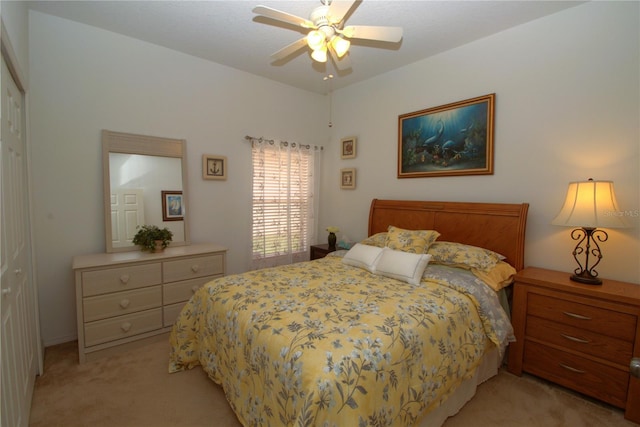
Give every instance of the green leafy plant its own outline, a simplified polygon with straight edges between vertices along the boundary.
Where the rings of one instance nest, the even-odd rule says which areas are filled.
[[[153,225],[144,225],[142,226],[137,226],[138,230],[133,239],[133,243],[140,246],[143,251],[147,250],[153,253],[156,249],[156,243],[160,244],[164,250],[172,240],[173,234],[167,227],[161,229],[157,226]]]

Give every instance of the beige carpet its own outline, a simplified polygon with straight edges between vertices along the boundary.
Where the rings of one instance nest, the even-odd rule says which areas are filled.
[[[111,427],[161,427],[165,426],[196,427],[204,426],[235,427],[240,425],[227,403],[221,388],[212,382],[200,368],[174,374],[167,374],[168,343],[163,341],[81,365],[77,361],[77,347],[75,341],[46,349],[44,374],[36,380],[30,420],[31,427],[74,426]],[[445,427],[492,426],[572,426],[638,426],[625,420],[621,410],[598,404],[529,376],[516,377],[503,370],[495,377],[479,387],[477,395],[460,412],[445,423]]]

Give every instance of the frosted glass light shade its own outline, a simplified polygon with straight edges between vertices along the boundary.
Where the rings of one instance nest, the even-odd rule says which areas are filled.
[[[612,181],[595,181],[591,180],[586,181],[574,182],[569,183],[565,202],[561,210],[552,222],[553,225],[593,228],[624,228],[629,226],[624,217],[624,212],[620,211],[615,195]]]
[[[325,45],[326,36],[322,31],[314,30],[309,32],[306,38],[307,43],[310,48],[315,51]]]
[[[327,61],[327,49],[326,45],[323,46],[317,49],[313,50],[311,56],[315,61],[323,63]]]
[[[350,41],[349,41],[338,36],[334,36],[331,40],[331,44],[338,57],[338,58],[342,58],[347,52],[350,46]]]

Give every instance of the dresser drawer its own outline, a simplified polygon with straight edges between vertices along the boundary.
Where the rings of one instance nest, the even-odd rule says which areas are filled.
[[[558,322],[623,340],[633,342],[636,334],[636,316],[617,311],[589,305],[582,304],[559,298],[529,292],[527,306],[527,313],[531,316],[535,316]]]
[[[224,255],[219,254],[204,256],[165,262],[163,264],[163,275],[165,283],[190,279],[207,276],[219,275],[224,274]]]
[[[186,303],[182,302],[177,304],[167,305],[163,307],[163,322],[164,327],[169,327],[173,325],[180,314],[183,307]]]
[[[150,310],[97,321],[85,324],[84,333],[85,346],[88,347],[132,336],[162,328],[162,309],[158,308]]]
[[[213,277],[206,277],[166,284],[163,285],[163,298],[164,304],[171,304],[180,302],[184,302],[190,299],[195,292],[206,283],[214,279]]]
[[[160,284],[162,279],[161,263],[152,263],[132,266],[90,271],[86,271],[82,273],[82,289],[84,297],[138,288]]]
[[[145,288],[84,298],[83,305],[84,321],[88,322],[131,313],[158,307],[162,306],[162,294],[160,285]]]
[[[526,371],[606,402],[618,407],[624,408],[626,404],[629,376],[627,372],[577,356],[573,354],[551,348],[538,343],[526,341],[524,345],[524,353],[523,366]]]

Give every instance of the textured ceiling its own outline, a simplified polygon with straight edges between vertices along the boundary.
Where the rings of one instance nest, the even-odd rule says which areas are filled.
[[[320,64],[311,59],[308,49],[303,49],[285,61],[272,63],[270,55],[305,35],[304,31],[291,25],[258,16],[251,11],[255,5],[263,5],[305,18],[313,9],[322,3],[318,0],[277,1],[262,0],[218,1],[86,1],[52,1],[30,2],[31,9],[90,25],[159,45],[313,92],[322,93],[341,88],[501,31],[582,3],[577,1],[430,1],[370,0],[358,1],[347,16],[347,25],[401,26],[404,31],[403,40],[397,45],[354,40],[349,52],[352,68],[337,72],[331,62]],[[335,75],[330,87],[323,79],[327,74]]]

